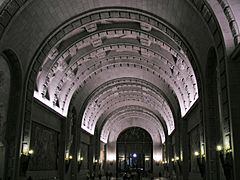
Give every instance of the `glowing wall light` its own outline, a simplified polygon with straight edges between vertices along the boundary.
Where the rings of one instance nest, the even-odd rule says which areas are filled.
[[[217,145],[216,147],[216,151],[222,151],[223,147],[221,145]]]
[[[195,151],[194,153],[194,157],[195,155],[196,157],[200,155],[201,154],[197,151]]]

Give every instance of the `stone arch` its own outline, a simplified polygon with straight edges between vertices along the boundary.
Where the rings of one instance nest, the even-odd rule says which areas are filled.
[[[113,111],[113,113],[106,117],[100,128],[99,128],[101,132],[100,135],[100,140],[105,143],[107,144],[110,131],[115,127],[112,125],[118,122],[122,119],[133,117],[134,118],[139,117],[139,119],[143,119],[142,118],[153,122],[150,123],[154,123],[153,127],[157,127],[157,128],[159,132],[155,134],[157,135],[159,133],[161,137],[161,142],[164,143],[165,141],[165,134],[167,134],[166,130],[164,126],[161,121],[158,121],[158,117],[150,111],[142,107],[134,106],[125,106],[116,110],[119,112],[115,113]],[[148,126],[148,121],[146,121],[146,126]]]
[[[14,179],[17,174],[13,174],[14,170],[18,168],[18,163],[15,157],[20,155],[19,154],[19,140],[15,137],[21,137],[22,125],[21,127],[22,120],[18,117],[21,117],[21,113],[22,105],[21,107],[22,91],[22,72],[21,65],[17,56],[12,50],[8,49],[3,51],[1,56],[2,60],[6,61],[9,68],[10,77],[9,98],[7,98],[8,104],[8,106],[6,116],[6,125],[5,129],[6,133],[9,136],[5,136],[6,145],[5,156],[6,159],[5,164],[6,169],[4,171],[3,179],[9,177],[13,179]],[[13,163],[11,164],[8,162],[12,161]],[[13,129],[17,129],[14,132]]]
[[[39,62],[42,63],[39,61],[43,61],[42,60],[41,58],[45,55],[41,54],[40,57],[40,59],[38,57],[39,60],[37,60],[38,62],[37,64],[34,64],[38,66],[34,67],[34,69],[38,69],[39,67],[39,63],[38,65]],[[49,49],[49,52],[51,47],[50,48],[48,45],[47,49]],[[192,56],[191,55],[191,57],[192,57]]]
[[[86,129],[89,133],[93,134],[96,125],[99,119],[103,120],[102,117],[105,117],[101,114],[98,115],[100,116],[93,116],[95,111],[96,112],[100,112],[100,106],[103,106],[107,104],[107,99],[115,99],[116,96],[114,95],[115,91],[109,93],[105,93],[106,91],[105,89],[112,89],[112,87],[107,87],[110,82],[103,85],[104,89],[103,90],[99,91],[95,91],[95,93],[88,99],[86,103],[88,103],[87,107],[83,107],[84,113],[82,118],[83,120],[82,122],[82,128],[85,129],[87,125],[87,123],[85,117],[91,114],[91,117],[94,117],[92,126],[93,128],[91,132],[87,129]],[[174,113],[170,112],[172,111],[169,105],[166,100],[165,101],[163,97],[156,93],[156,94],[155,98],[151,98],[155,96],[153,95],[148,99],[151,99],[151,102],[156,102],[160,101],[165,103],[161,104],[158,104],[158,107],[151,107],[154,109],[166,109],[164,110],[160,110],[165,112],[165,115],[160,112],[159,113],[164,116],[162,116],[164,121],[166,124],[168,128],[168,134],[171,134],[175,127],[174,124]],[[117,88],[122,88],[123,91],[124,89],[124,85],[128,84],[128,88],[131,86],[135,88],[135,91],[130,92],[132,95],[138,93],[139,87],[143,88],[145,89],[144,93],[146,91],[150,92],[150,91],[155,93],[156,91],[151,90],[150,87],[144,86],[138,83],[139,79],[135,79],[136,83],[134,86],[133,82],[133,78],[130,86],[128,83],[127,83],[127,80],[123,81],[125,82],[124,84],[120,83],[120,79],[118,79],[118,84],[115,84]],[[125,93],[120,93],[123,95],[127,92],[129,92],[130,91],[125,89]],[[99,98],[105,94],[107,94],[103,98]],[[116,105],[112,104],[112,108]],[[169,131],[169,128],[172,128],[171,131]],[[139,98],[141,95],[140,93]],[[161,99],[156,99],[159,98]]]
[[[7,115],[10,95],[10,71],[9,66],[4,56],[2,54],[0,57],[0,178],[3,178],[5,164],[5,157],[7,144],[6,139],[6,131],[7,122],[8,113]]]

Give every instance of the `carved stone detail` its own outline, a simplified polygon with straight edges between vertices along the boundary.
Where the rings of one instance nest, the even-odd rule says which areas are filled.
[[[218,1],[221,6],[228,21],[230,29],[231,29],[232,34],[234,38],[234,41],[235,45],[239,44],[240,42],[240,38],[239,29],[235,18],[231,9],[230,5],[229,5],[227,0],[218,0]]]

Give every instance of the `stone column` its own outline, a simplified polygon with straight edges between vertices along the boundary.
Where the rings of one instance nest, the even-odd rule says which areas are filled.
[[[233,159],[234,176],[234,180],[239,180],[240,178],[240,173],[239,169],[240,165],[240,154],[239,156],[240,148],[240,107],[240,57],[240,45],[238,45],[238,48],[236,48],[233,54],[231,59],[228,63],[228,72],[229,78],[228,76],[229,83],[230,103],[231,132],[231,136]]]
[[[183,179],[188,179],[189,167],[189,148],[187,132],[187,122],[186,120],[182,120],[181,123],[181,133],[180,137],[181,136],[182,152],[182,156],[183,160],[182,165],[182,173]]]

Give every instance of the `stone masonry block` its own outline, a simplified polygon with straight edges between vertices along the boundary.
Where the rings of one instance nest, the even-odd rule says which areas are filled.
[[[3,13],[0,14],[0,22],[5,28],[9,22],[11,18],[10,14],[5,10],[1,12]]]
[[[57,42],[57,39],[54,35],[54,38],[53,36],[49,42],[50,46],[54,46]]]
[[[221,38],[222,39],[219,33],[219,31],[216,31],[215,35],[214,33],[214,39],[217,47],[218,46],[219,46],[221,42]]]
[[[103,19],[106,19],[110,17],[110,16],[108,12],[101,12],[100,16],[102,20]]]
[[[91,15],[91,19],[94,20],[99,20],[100,18],[100,14],[98,13]]]
[[[202,0],[194,0],[194,3],[197,9],[200,11],[202,10],[204,4]]]
[[[114,18],[119,18],[120,16],[119,12],[117,11],[112,11],[114,12],[110,12],[110,16]]]
[[[4,27],[0,24],[0,37],[1,37],[4,31]]]
[[[89,16],[85,17],[81,19],[82,24],[87,24],[87,23],[91,22],[91,20]]]
[[[65,34],[63,30],[61,30],[54,36],[59,40],[64,37]]]
[[[125,18],[129,19],[127,18],[129,18],[129,13],[127,12],[120,12],[120,17]]]
[[[209,28],[213,35],[216,31],[217,29],[217,27],[216,23],[213,17],[211,17],[208,23]]]
[[[68,26],[64,27],[64,31],[66,34],[73,30],[75,28],[71,25],[73,24],[69,24]]]
[[[21,6],[26,2],[29,0],[16,0],[16,2],[17,2],[19,6]]]
[[[208,22],[211,16],[211,13],[206,5],[204,5],[202,11],[201,12],[203,17],[206,21],[207,22]]]
[[[19,8],[19,6],[16,1],[12,0],[10,4],[9,2],[7,6],[6,7],[6,8],[9,13],[9,15],[10,13],[12,17],[15,13],[16,13]]]
[[[218,55],[219,57],[217,58],[221,59],[224,58],[224,49],[222,43],[220,46],[219,45],[217,49]]]

